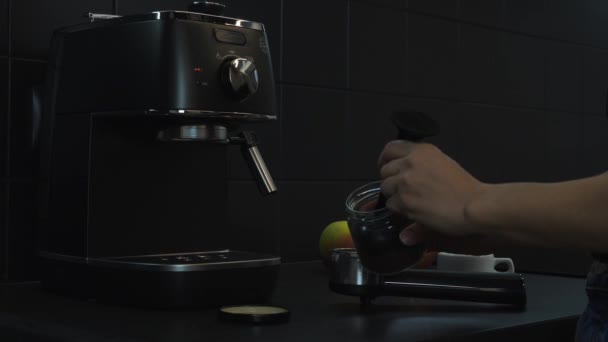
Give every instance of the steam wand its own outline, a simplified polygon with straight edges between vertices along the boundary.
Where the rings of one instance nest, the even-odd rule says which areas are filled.
[[[246,161],[251,172],[255,177],[258,188],[263,195],[268,195],[276,192],[277,188],[271,175],[258,148],[259,142],[256,133],[249,131],[243,131],[236,137],[230,137],[229,142],[233,144],[240,144],[242,153]]]

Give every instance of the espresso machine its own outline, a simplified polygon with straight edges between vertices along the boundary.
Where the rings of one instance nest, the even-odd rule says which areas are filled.
[[[43,287],[51,290],[115,303],[162,307],[215,306],[236,303],[256,303],[266,301],[273,291],[280,262],[277,252],[231,250],[229,242],[239,236],[227,228],[226,188],[227,150],[240,147],[263,195],[275,193],[276,187],[260,153],[256,133],[241,129],[277,119],[274,79],[265,28],[261,23],[220,16],[222,4],[199,2],[187,11],[164,11],[125,16],[90,14],[90,22],[56,30],[52,39],[40,136],[41,147],[40,208],[37,223],[40,237],[41,279]]]

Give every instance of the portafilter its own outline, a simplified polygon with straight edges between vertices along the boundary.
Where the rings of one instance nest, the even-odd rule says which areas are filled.
[[[513,273],[492,273],[478,272],[472,273],[439,271],[435,270],[416,270],[410,269],[398,274],[384,275],[372,272],[363,267],[355,249],[345,248],[332,250],[330,261],[330,275],[329,286],[332,291],[341,294],[360,297],[362,304],[370,304],[374,298],[385,296],[391,296],[423,298],[504,304],[519,307],[526,307],[526,293],[524,280],[521,274]]]

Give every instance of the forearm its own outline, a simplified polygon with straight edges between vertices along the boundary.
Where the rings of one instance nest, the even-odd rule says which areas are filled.
[[[565,247],[600,253],[608,253],[608,173],[597,176],[573,181],[554,183],[529,183],[487,184],[467,206],[464,212],[468,222],[479,232],[495,237],[559,247]]]

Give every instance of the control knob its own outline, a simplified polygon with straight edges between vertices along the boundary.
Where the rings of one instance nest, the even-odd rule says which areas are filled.
[[[248,97],[256,93],[259,87],[259,81],[257,69],[253,62],[245,58],[235,58],[226,62],[225,62],[221,72],[221,80],[229,93],[238,98],[243,99]]]

